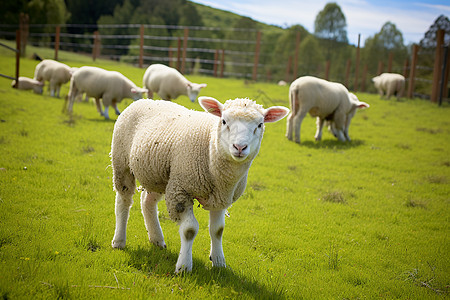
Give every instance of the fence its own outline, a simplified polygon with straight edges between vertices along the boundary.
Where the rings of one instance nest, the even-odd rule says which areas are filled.
[[[218,28],[191,26],[152,25],[130,24],[102,25],[84,25],[76,24],[56,25],[28,24],[25,17],[21,18],[22,45],[30,44],[43,47],[50,47],[55,49],[54,59],[58,59],[59,49],[75,52],[91,53],[94,61],[100,56],[130,63],[142,68],[154,63],[163,63],[178,69],[183,73],[196,73],[218,77],[235,77],[256,80],[284,79],[288,82],[302,75],[313,75],[342,83],[352,90],[365,92],[371,87],[370,78],[385,71],[403,74],[407,80],[407,97],[422,96],[429,97],[435,103],[439,97],[448,98],[448,79],[449,67],[443,64],[447,59],[447,53],[444,60],[443,39],[443,31],[437,35],[438,45],[433,56],[426,48],[419,51],[418,45],[413,47],[411,60],[406,59],[403,66],[393,66],[394,58],[392,52],[387,58],[387,63],[380,60],[376,71],[370,70],[366,64],[361,66],[359,38],[357,47],[354,48],[354,57],[347,58],[343,72],[338,72],[340,77],[333,78],[330,74],[333,65],[330,60],[317,65],[315,73],[301,73],[305,63],[299,53],[301,41],[299,32],[292,44],[292,54],[287,61],[274,63],[272,56],[278,39],[271,38],[270,34],[256,29],[230,28]],[[0,25],[0,37],[11,38],[18,25]],[[266,50],[272,48],[272,53]],[[414,92],[417,87],[418,93]]]
[[[15,75],[15,77],[10,76],[5,74],[0,74],[0,77],[3,77],[9,79],[15,80],[14,88],[18,88],[19,80],[18,81],[19,75],[20,63],[20,59],[21,39],[21,35],[20,30],[16,30],[16,49],[2,43],[0,43],[0,46],[4,47],[16,53]]]

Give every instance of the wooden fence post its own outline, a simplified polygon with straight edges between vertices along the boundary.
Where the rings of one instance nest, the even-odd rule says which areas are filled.
[[[434,63],[435,61],[433,72],[433,78],[431,96],[431,102],[437,102],[439,86],[440,79],[441,75],[442,57],[443,49],[442,44],[443,46],[445,32],[442,28],[437,31],[436,38],[437,45],[436,47],[435,58]]]
[[[358,44],[356,50],[356,57],[355,72],[354,87],[353,89],[356,93],[358,90],[358,83],[359,75],[360,51],[360,34],[358,34]]]
[[[329,80],[329,76],[330,64],[331,64],[330,60],[328,60],[326,61],[325,72],[324,79],[327,80]]]
[[[349,59],[348,58],[346,65],[345,81],[345,85],[348,89],[349,87],[349,77],[351,64],[351,60]]]
[[[391,52],[389,52],[388,65],[388,73],[391,73],[392,71],[393,54],[392,52]]]
[[[19,80],[19,76],[20,60],[21,52],[20,54],[21,46],[21,32],[20,30],[16,30],[16,74],[15,72],[16,81],[14,87],[14,88],[18,88]]]
[[[189,32],[189,28],[185,27],[187,28],[184,28],[184,32],[183,47],[183,52],[181,68],[181,73],[184,74],[185,72],[186,57],[187,47],[188,38]]]
[[[411,65],[409,77],[408,88],[407,97],[409,98],[413,98],[415,83],[415,78],[417,61],[419,46],[415,44],[413,46],[411,62]]]
[[[179,72],[181,69],[180,70],[181,63],[181,39],[182,38],[178,37],[177,50],[177,59],[176,68]]]
[[[96,59],[100,54],[100,38],[99,33],[100,32],[96,31],[94,33],[94,43],[92,55],[93,57],[93,61],[97,60]]]
[[[257,33],[255,49],[254,62],[253,70],[253,74],[252,78],[255,82],[257,79],[257,75],[259,60],[260,41],[261,37],[261,31],[258,31]]]
[[[29,33],[29,18],[28,14],[20,13],[19,22],[19,28],[21,32],[20,35],[21,40],[20,45],[20,55],[23,57],[27,56],[26,55],[26,50],[27,40]]]
[[[224,70],[224,66],[225,54],[225,50],[223,49],[220,51],[222,52],[221,59],[221,66],[220,77],[223,78]]]
[[[217,48],[215,51],[214,57],[213,74],[214,77],[217,77],[217,71],[218,61],[219,51]]]
[[[55,41],[55,47],[54,60],[58,60],[58,54],[60,43],[60,26],[58,25],[56,26]]]
[[[297,79],[298,69],[298,58],[299,54],[300,36],[300,32],[297,32],[296,37],[295,53],[294,60],[293,78],[293,81]]]
[[[139,68],[141,68],[143,67],[143,63],[144,45],[144,26],[145,25],[141,24],[140,29],[140,44],[139,61]]]

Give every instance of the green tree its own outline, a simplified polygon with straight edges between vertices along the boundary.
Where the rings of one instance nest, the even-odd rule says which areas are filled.
[[[300,65],[300,72],[298,73],[300,76],[309,75],[313,75],[319,77],[322,75],[317,72],[321,69],[321,65],[325,65],[322,52],[320,50],[320,45],[316,37],[312,35],[308,35],[302,42],[300,48],[300,58],[301,56]]]
[[[315,29],[314,33],[318,37],[323,39],[330,40],[335,42],[339,42],[348,43],[347,33],[346,29],[347,25],[346,23],[346,19],[339,5],[335,3],[328,3],[324,8],[316,17],[314,25]]]

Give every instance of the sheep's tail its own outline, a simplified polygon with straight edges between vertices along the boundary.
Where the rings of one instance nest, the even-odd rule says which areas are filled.
[[[292,89],[291,91],[290,89],[290,94],[289,96],[291,112],[289,112],[293,115],[291,116],[295,116],[297,114],[299,105],[298,96],[297,90],[296,89]]]

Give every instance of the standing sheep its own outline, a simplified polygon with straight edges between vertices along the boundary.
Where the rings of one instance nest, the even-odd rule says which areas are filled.
[[[45,59],[38,64],[35,69],[34,79],[42,82],[49,81],[49,86],[50,92],[52,97],[60,97],[60,91],[61,85],[67,83],[70,79],[74,71],[75,70],[65,64],[49,59]]]
[[[153,98],[153,92],[157,93],[163,100],[170,100],[175,99],[181,95],[186,95],[194,103],[201,89],[207,86],[206,84],[200,84],[192,83],[185,78],[182,74],[175,69],[161,64],[153,64],[148,67],[144,75],[143,80],[144,88],[148,89],[148,97]]]
[[[110,105],[112,105],[117,115],[121,114],[117,107],[117,103],[121,102],[123,98],[130,98],[134,100],[142,99],[142,94],[147,90],[139,88],[130,80],[119,72],[113,71],[108,71],[97,67],[83,66],[74,73],[70,84],[68,112],[71,113],[75,99],[85,93],[87,97],[91,97],[95,98],[97,109],[101,116],[103,116],[107,119],[109,119],[109,115],[108,110]],[[104,107],[104,111],[102,111],[100,101],[101,97]]]
[[[316,141],[320,141],[322,136],[322,129],[325,121],[329,121],[332,133],[341,141],[351,141],[348,132],[351,120],[358,108],[366,108],[370,106],[367,103],[359,101],[355,95],[349,92],[342,84],[328,81],[314,77],[308,76],[297,78],[290,86],[289,93],[291,112],[287,119],[287,130],[286,137],[291,141],[294,130],[294,138],[295,142],[300,143],[300,134],[301,124],[308,111],[312,117],[317,117],[317,130],[315,136]]]
[[[133,103],[119,116],[115,124],[112,141],[111,157],[113,173],[113,183],[116,194],[115,207],[116,225],[112,248],[124,248],[126,244],[126,228],[137,179],[145,190],[141,193],[141,207],[150,242],[160,247],[166,246],[158,218],[157,204],[164,193],[168,211],[171,219],[178,222],[181,241],[181,248],[176,267],[175,272],[192,271],[192,248],[199,226],[193,212],[194,198],[210,213],[209,229],[211,240],[211,249],[210,256],[213,266],[222,267],[226,266],[222,246],[222,235],[225,223],[224,216],[227,208],[241,196],[245,189],[249,167],[259,150],[266,122],[275,122],[283,118],[289,111],[286,107],[273,107],[266,109],[248,99],[227,100],[224,105],[211,97],[199,97],[199,103],[208,113],[189,110],[177,104],[166,101],[141,100]]]
[[[43,90],[44,83],[27,77],[20,77],[19,76],[18,81],[17,89],[24,90],[32,90],[37,94],[42,94]],[[11,84],[13,88],[16,84],[16,80],[13,80]]]
[[[396,95],[398,101],[402,96],[404,91],[405,85],[405,77],[399,74],[391,73],[384,73],[371,79],[372,80],[379,93],[381,98],[383,98],[385,92],[386,94],[386,98],[389,99],[392,95]]]

